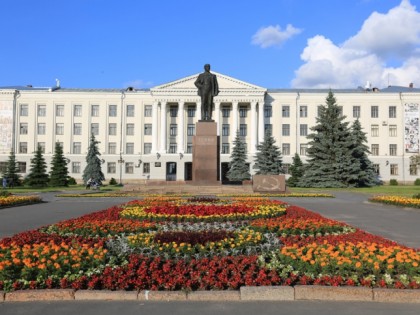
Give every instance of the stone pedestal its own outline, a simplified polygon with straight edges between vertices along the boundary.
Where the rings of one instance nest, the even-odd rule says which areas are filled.
[[[193,150],[192,173],[192,180],[193,184],[206,185],[219,185],[221,181],[218,181],[219,167],[219,161],[220,157],[219,152],[219,138],[217,135],[217,123],[204,121],[199,121],[196,125],[196,134],[193,138]]]
[[[282,193],[286,192],[286,184],[285,175],[254,175],[253,178],[253,190],[254,192],[273,193]]]

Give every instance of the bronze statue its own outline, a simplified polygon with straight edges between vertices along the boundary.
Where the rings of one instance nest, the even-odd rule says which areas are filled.
[[[198,95],[201,96],[201,121],[212,121],[212,113],[213,97],[218,95],[219,91],[216,75],[210,73],[210,64],[205,64],[204,67],[205,72],[200,74],[195,82],[195,85],[198,89]]]

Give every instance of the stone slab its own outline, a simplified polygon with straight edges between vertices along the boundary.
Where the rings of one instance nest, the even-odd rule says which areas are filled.
[[[241,299],[240,296],[240,292],[236,290],[227,290],[223,291],[198,291],[190,292],[186,295],[188,300],[197,301],[238,301]]]
[[[5,292],[4,291],[0,291],[0,302],[3,302],[5,298]]]
[[[374,301],[380,302],[415,303],[420,303],[420,290],[392,289],[388,289],[374,288],[373,291],[373,295]]]
[[[254,175],[253,178],[253,190],[254,192],[277,193],[282,193],[286,192],[286,184],[285,175]]]
[[[116,300],[120,301],[131,300],[137,300],[138,291],[122,291],[100,290],[79,290],[75,292],[75,300]]]
[[[295,286],[295,300],[322,300],[345,301],[373,301],[373,292],[371,288],[359,287],[343,287],[321,286]]]
[[[70,289],[47,289],[43,290],[25,290],[17,291],[6,293],[5,297],[5,301],[11,302],[24,301],[55,301],[74,300],[74,290]]]
[[[153,291],[143,290],[145,291],[140,291],[138,295],[138,300],[147,301],[145,300],[156,301],[179,301],[186,300],[187,296],[186,292],[182,291]]]
[[[294,300],[295,296],[293,287],[285,286],[266,286],[268,287],[262,286],[246,286],[240,288],[241,300],[256,301],[287,301]]]

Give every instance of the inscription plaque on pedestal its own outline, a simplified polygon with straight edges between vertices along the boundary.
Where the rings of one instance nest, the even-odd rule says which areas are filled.
[[[204,121],[196,123],[196,134],[193,138],[193,150],[192,173],[192,179],[193,183],[203,185],[217,185],[221,183],[218,181],[219,167],[219,158],[220,160],[219,151],[219,139],[217,135],[217,126],[216,122]]]

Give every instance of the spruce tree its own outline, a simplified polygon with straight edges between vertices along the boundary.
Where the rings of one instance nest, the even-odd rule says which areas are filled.
[[[229,164],[229,169],[226,176],[231,181],[238,181],[249,180],[251,177],[249,170],[249,167],[246,161],[247,156],[246,153],[246,145],[244,141],[243,141],[240,136],[238,131],[235,139],[233,142],[233,147],[231,157],[231,161]]]
[[[291,176],[288,178],[287,182],[288,186],[292,187],[296,187],[300,185],[298,185],[299,180],[303,177],[304,173],[304,166],[302,161],[298,153],[295,153],[294,157],[293,158],[293,162],[289,169],[290,171]]]
[[[20,175],[18,174],[20,170],[19,169],[16,161],[16,157],[14,152],[13,149],[10,153],[8,161],[6,170],[3,175],[3,177],[7,179],[8,186],[20,186]]]
[[[369,187],[374,186],[379,184],[376,174],[373,167],[373,163],[369,160],[368,155],[370,152],[368,146],[364,143],[367,143],[367,139],[366,134],[363,130],[359,120],[353,122],[351,129],[354,147],[353,150],[353,156],[358,162],[359,169],[357,170],[358,176],[355,182],[351,183],[355,186],[360,187]]]
[[[60,187],[64,186],[68,186],[68,173],[67,162],[65,158],[63,153],[63,149],[62,145],[58,142],[56,142],[55,147],[54,154],[52,159],[50,177],[50,185]]]
[[[42,149],[40,146],[38,146],[34,156],[31,160],[31,166],[30,171],[27,177],[26,182],[29,186],[34,187],[41,188],[47,186],[49,180],[47,172],[47,165],[43,156]]]
[[[359,168],[352,153],[353,147],[351,132],[348,126],[349,122],[343,122],[346,117],[341,115],[340,107],[336,104],[336,100],[332,91],[329,91],[326,101],[326,106],[321,105],[319,111],[319,115],[316,119],[317,124],[310,129],[314,132],[307,136],[309,140],[307,153],[308,159],[308,163],[305,168],[305,173],[299,182],[300,187],[346,187],[354,185],[358,175],[357,172]]]
[[[84,170],[82,178],[83,178],[85,185],[90,178],[100,185],[105,179],[103,172],[101,170],[101,161],[99,157],[101,155],[98,149],[98,141],[96,141],[95,137],[92,133],[91,137],[87,155],[86,160],[87,164]]]
[[[264,138],[263,142],[257,145],[257,151],[255,159],[254,169],[257,169],[256,174],[259,175],[277,175],[283,173],[282,164],[282,159],[280,149],[275,144],[275,140],[273,136],[268,132],[266,132]]]

